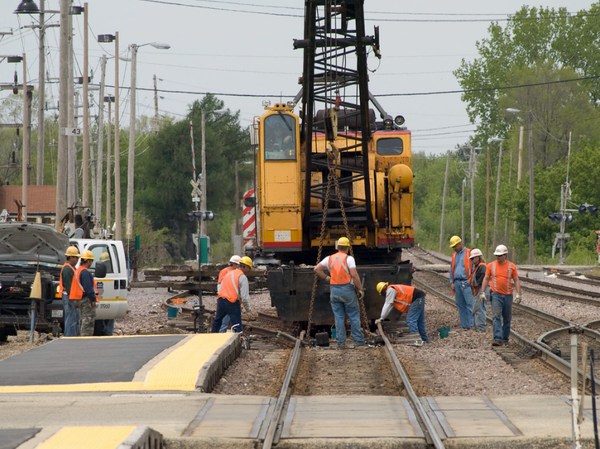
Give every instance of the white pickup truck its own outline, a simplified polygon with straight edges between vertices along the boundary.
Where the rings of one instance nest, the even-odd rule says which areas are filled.
[[[106,276],[102,278],[95,277],[100,295],[100,300],[96,310],[96,322],[94,335],[112,335],[114,327],[114,320],[122,318],[127,314],[127,300],[129,287],[128,282],[128,266],[122,241],[95,239],[71,239],[71,244],[78,247],[80,254],[85,250],[91,250],[94,256],[94,262],[89,270],[94,274],[96,264],[102,262],[106,267]]]
[[[65,262],[65,252],[69,245],[76,245],[81,252],[87,249],[91,250],[95,259],[91,269],[92,273],[96,274],[96,266],[101,260],[106,268],[106,276],[95,278],[101,292],[94,335],[112,335],[115,319],[123,318],[127,314],[128,272],[124,248],[121,241],[94,239],[79,239],[71,240],[64,234],[57,232],[53,227],[44,224],[17,222],[0,222],[0,342],[5,341],[9,335],[16,335],[18,330],[30,329],[32,321],[36,330],[58,334],[63,326],[64,314],[62,298],[58,294],[61,267]],[[41,298],[33,299],[30,296],[32,284],[38,271],[41,279]]]

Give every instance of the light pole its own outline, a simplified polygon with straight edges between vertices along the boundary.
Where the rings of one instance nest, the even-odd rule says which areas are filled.
[[[102,35],[98,35],[98,43],[108,43],[115,42],[115,92],[114,101],[115,105],[114,109],[115,113],[115,146],[114,150],[115,166],[115,233],[114,235],[116,240],[121,240],[121,198],[120,175],[120,155],[119,132],[119,47],[119,33],[117,32],[113,35],[108,34]],[[108,217],[111,214],[107,212]],[[109,222],[108,225],[111,227]]]
[[[529,234],[528,238],[529,242],[529,255],[528,264],[533,265],[534,228],[534,185],[533,154],[533,132],[532,128],[533,124],[533,112],[527,110],[529,131]],[[510,113],[515,114],[525,112],[520,110],[512,108],[507,108],[506,111]]]
[[[130,101],[130,120],[129,141],[128,164],[127,193],[126,224],[126,237],[128,241],[132,239],[133,235],[133,213],[134,191],[134,174],[135,152],[135,139],[136,107],[136,83],[137,61],[137,52],[139,48],[148,45],[158,49],[169,49],[171,45],[153,42],[140,45],[134,44],[130,44],[131,54],[131,78]]]
[[[498,233],[497,229],[498,217],[498,205],[500,185],[501,176],[502,158],[502,144],[505,139],[497,138],[492,138],[489,142],[499,142],[498,170],[497,174],[496,187],[495,203],[494,210],[494,217],[493,246],[494,248],[497,244]]]

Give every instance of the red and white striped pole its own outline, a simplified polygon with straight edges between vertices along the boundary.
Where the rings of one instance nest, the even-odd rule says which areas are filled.
[[[244,248],[249,247],[257,247],[256,230],[256,224],[255,207],[244,206],[243,213],[243,244]],[[255,190],[253,189],[246,192],[243,197],[244,200],[250,197],[255,197]]]

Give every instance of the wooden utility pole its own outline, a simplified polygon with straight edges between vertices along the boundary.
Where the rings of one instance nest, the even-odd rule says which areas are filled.
[[[466,179],[463,178],[462,182],[461,201],[461,238],[465,239],[465,220],[464,205],[465,201],[464,199],[465,189]]]
[[[502,146],[503,142],[500,142],[499,145],[498,168],[497,175],[496,190],[495,201],[493,229],[493,248],[498,244],[498,231],[497,227],[498,221],[498,206],[500,187],[501,176],[502,158]]]
[[[238,166],[238,162],[236,159],[235,164],[235,199],[234,203],[235,211],[235,234],[236,236],[240,234],[239,217],[240,200],[239,195],[239,187]]]
[[[442,210],[441,217],[440,231],[439,244],[439,251],[441,254],[443,245],[444,235],[444,225],[445,211],[446,197],[448,178],[449,169],[450,155],[450,151],[447,152],[447,157],[445,174],[445,178],[443,190]]]
[[[115,109],[115,146],[114,150],[115,178],[115,240],[121,240],[121,231],[122,227],[121,222],[121,196],[120,173],[120,162],[119,121],[119,40],[119,33],[115,31]]]
[[[519,188],[522,175],[522,155],[523,145],[524,127],[522,126],[520,127],[519,142],[518,158],[517,165],[517,191]],[[518,233],[517,232],[517,225],[516,221],[513,222],[514,234]]]
[[[83,110],[83,120],[82,125],[83,129],[82,164],[82,205],[86,207],[90,205],[89,200],[89,156],[90,152],[89,145],[89,108],[88,87],[89,83],[88,72],[88,3],[84,3],[84,47],[83,70],[83,74],[82,78],[83,82],[83,96],[82,100]]]
[[[68,115],[68,126],[72,128],[77,128],[77,123],[75,115],[74,103],[75,99],[74,80],[73,40],[72,35],[73,25],[72,14],[68,13],[69,35],[68,64],[69,69],[68,74],[68,97],[67,101]],[[78,189],[77,166],[77,150],[76,146],[77,136],[69,136],[68,141],[68,175],[67,186],[68,184],[67,199],[68,203],[72,205],[79,202]]]
[[[57,229],[61,226],[60,219],[67,211],[67,174],[68,152],[68,136],[64,135],[64,131],[67,127],[68,119],[66,108],[68,101],[68,66],[67,61],[69,49],[68,42],[71,34],[68,27],[69,8],[70,4],[69,0],[60,0],[60,53],[59,76],[59,99],[62,106],[59,110],[59,129],[57,163],[57,182],[56,205],[56,215],[55,226]]]
[[[157,83],[157,79],[156,75],[153,76],[154,86],[154,97],[155,117],[155,121],[154,132],[157,133],[159,132],[159,117],[158,100]]]
[[[22,221],[27,223],[28,199],[28,192],[30,161],[31,137],[31,114],[32,94],[27,83],[27,74],[26,55],[24,52],[22,61],[23,67],[23,98],[24,102],[23,109],[23,140],[22,163]]]
[[[94,184],[95,192],[95,199],[94,212],[99,224],[101,223],[102,207],[102,189],[103,167],[104,125],[104,99],[105,83],[106,61],[106,55],[103,55],[101,62],[101,78],[99,96],[98,132],[97,145],[96,183]]]
[[[108,96],[108,112],[107,135],[107,164],[106,187],[106,222],[107,228],[112,229],[111,218],[112,211],[111,196],[111,179],[112,175],[111,164],[111,160],[112,156],[111,151],[111,102],[117,97],[112,97]]]
[[[489,252],[488,248],[489,220],[489,183],[490,175],[489,177],[490,167],[490,149],[488,145],[487,149],[486,168],[486,205],[485,228],[485,244],[484,242],[485,248],[484,253],[487,260]]]
[[[510,148],[509,159],[509,163],[508,182],[508,186],[510,192],[512,173],[513,153],[513,149],[512,144]],[[508,214],[509,212],[507,208],[506,213],[504,231],[504,236],[507,240],[508,238]]]
[[[45,11],[44,0],[40,0],[40,11],[39,18],[40,22],[39,49],[38,94],[38,109],[37,113],[38,121],[37,163],[36,170],[36,185],[43,185],[44,151],[44,126],[45,84]]]
[[[533,111],[528,111],[529,133],[529,197],[529,233],[528,237],[529,249],[529,256],[528,261],[529,265],[533,265],[534,259],[534,182],[533,139]]]

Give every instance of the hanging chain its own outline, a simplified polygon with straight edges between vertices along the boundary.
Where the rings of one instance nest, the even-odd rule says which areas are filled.
[[[350,232],[346,217],[345,210],[342,200],[342,196],[337,175],[334,178],[338,196],[338,200],[340,204],[340,208],[343,220],[344,227],[347,236],[350,236]],[[368,321],[364,299],[357,299],[359,304],[361,316],[361,327],[370,333],[368,326]],[[354,258],[353,248],[354,247],[350,246],[350,255]]]
[[[319,240],[319,245],[316,264],[320,263],[322,251],[324,235],[325,235],[327,213],[329,200],[331,183],[335,176],[335,166],[330,166],[328,158],[328,165],[329,171],[326,192],[323,208],[323,215]],[[308,322],[306,336],[310,338],[311,325],[313,321],[314,304],[315,300],[318,281],[318,277],[316,272],[314,276],[309,311]]]

